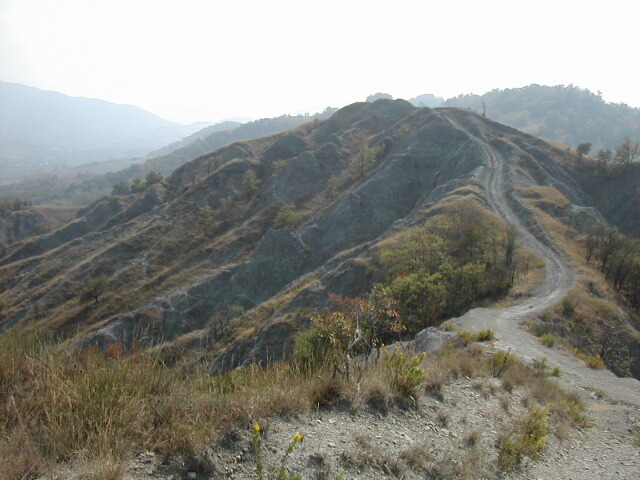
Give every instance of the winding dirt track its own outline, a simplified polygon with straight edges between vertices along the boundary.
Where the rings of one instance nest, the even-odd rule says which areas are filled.
[[[509,350],[526,363],[546,356],[549,367],[560,366],[563,374],[559,382],[576,389],[585,401],[592,416],[598,419],[595,427],[579,434],[578,438],[551,445],[541,460],[513,478],[602,479],[640,478],[640,449],[632,445],[633,433],[640,420],[640,381],[629,378],[619,378],[607,370],[592,370],[573,355],[561,349],[544,347],[537,338],[518,326],[521,322],[542,312],[565,297],[575,282],[575,275],[562,254],[547,237],[543,241],[530,231],[511,205],[507,192],[510,176],[508,161],[483,142],[481,146],[487,157],[486,171],[481,174],[491,208],[516,227],[521,242],[540,256],[545,261],[546,277],[533,295],[520,304],[500,309],[476,308],[451,321],[461,328],[476,330],[490,328],[496,332],[495,349]],[[594,391],[605,396],[597,400]]]

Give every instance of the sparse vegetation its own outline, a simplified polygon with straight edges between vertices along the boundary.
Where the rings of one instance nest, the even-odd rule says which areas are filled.
[[[295,227],[300,221],[300,214],[296,210],[294,204],[285,204],[279,211],[274,220],[273,227],[275,229],[279,229],[287,227]]]
[[[454,447],[465,454],[462,461],[450,453],[430,458],[423,445],[403,445],[405,455],[387,456],[366,435],[357,449],[344,449],[344,464],[376,471],[372,475],[401,475],[409,462],[419,466],[424,477],[469,477],[473,468],[488,468],[485,449],[495,455],[496,427],[489,432],[478,428],[486,421],[460,415],[469,402],[451,394],[464,388],[472,402],[489,404],[492,418],[505,432],[501,464],[506,470],[540,451],[544,430],[560,422],[583,428],[588,423],[580,405],[558,388],[559,367],[551,368],[545,357],[523,366],[509,350],[486,355],[485,342],[495,339],[494,330],[432,332],[442,339],[454,338],[439,353],[428,355],[384,347],[475,306],[486,306],[500,298],[513,303],[533,291],[530,267],[542,282],[544,263],[517,243],[517,230],[487,210],[487,197],[478,184],[450,188],[441,201],[432,203],[426,192],[393,192],[393,202],[379,206],[384,199],[370,187],[383,173],[406,162],[421,169],[432,160],[413,162],[413,152],[386,158],[383,151],[411,152],[410,139],[398,138],[395,130],[421,131],[412,124],[395,123],[391,135],[378,135],[374,125],[352,131],[310,155],[340,123],[310,124],[284,138],[296,148],[271,149],[274,140],[268,138],[198,158],[141,198],[125,182],[122,193],[89,207],[73,225],[36,241],[10,247],[11,262],[1,269],[5,317],[62,335],[61,344],[36,339],[16,349],[3,342],[30,334],[20,329],[0,335],[0,377],[0,451],[16,457],[14,476],[45,471],[57,462],[109,466],[116,476],[130,454],[150,449],[174,457],[196,458],[205,446],[229,441],[230,431],[241,430],[249,443],[247,425],[266,425],[275,416],[298,418],[301,412],[319,421],[339,411],[380,418],[402,414],[422,416],[435,434],[444,426],[456,432]],[[615,303],[615,292],[601,281],[606,269],[624,285],[632,270],[621,276],[615,267],[626,264],[625,249],[609,255],[596,234],[587,262],[604,268],[589,285],[581,276],[575,289],[531,327],[545,346],[564,345],[568,338],[598,338],[579,348],[622,370],[624,329],[606,330],[625,314]],[[259,427],[253,436],[259,478],[295,478],[299,460],[289,455],[299,444],[290,444],[280,464],[270,469],[260,455],[269,440]],[[531,211],[568,212],[570,201],[550,186],[528,189]],[[306,253],[279,244],[274,229],[299,226],[302,216],[309,221],[296,240]],[[556,222],[562,249],[577,236],[572,228],[540,214],[540,227]],[[124,343],[76,349],[69,337],[75,333],[101,345],[121,334]],[[545,415],[512,429],[511,416],[523,413],[525,406]],[[471,140],[459,168],[473,167],[479,153]],[[315,177],[300,186],[292,168],[302,162]],[[326,306],[326,292],[348,292],[358,297],[330,295],[327,309],[315,312],[310,307],[315,301]],[[91,279],[102,273],[109,284],[92,288]],[[153,192],[175,199],[158,204]],[[85,303],[78,302],[81,285],[87,290]],[[441,330],[455,331],[454,322],[445,322]],[[146,177],[145,188],[163,179]],[[278,174],[296,180],[277,184]],[[521,435],[537,437],[527,446]],[[259,160],[266,151],[272,164]],[[433,120],[448,113],[431,112]],[[463,137],[475,135],[470,127]]]
[[[555,335],[554,335],[550,333],[544,333],[540,338],[541,343],[545,346],[549,348],[551,348],[555,345],[556,339]]]
[[[261,441],[262,429],[258,423],[254,423],[253,428],[252,446],[256,460],[256,475],[259,480],[300,480],[301,476],[288,470],[287,465],[287,461],[289,457],[303,440],[304,437],[300,434],[295,434],[281,458],[279,466],[272,465],[265,470],[262,451],[262,443]]]
[[[415,405],[418,400],[420,389],[426,379],[424,371],[420,366],[426,355],[408,357],[405,353],[400,351],[396,348],[393,353],[389,354],[386,348],[383,348],[383,358],[386,369],[389,376],[389,383],[392,389],[398,396],[401,400],[409,400]]]
[[[539,456],[547,441],[549,430],[547,420],[549,412],[545,409],[533,408],[527,417],[523,418],[520,422],[519,426],[505,435],[500,441],[498,465],[501,470],[506,471],[511,471],[527,457],[535,459]]]
[[[242,187],[245,194],[250,198],[256,192],[261,182],[255,170],[250,169],[245,172],[242,182]]]
[[[604,361],[602,357],[599,355],[592,355],[585,358],[585,362],[589,368],[596,369],[601,369],[605,367]]]
[[[151,354],[136,353],[125,357],[121,345],[115,344],[103,351],[88,347],[77,353],[35,336],[12,330],[0,337],[0,452],[16,452],[11,466],[17,472],[40,472],[51,468],[52,462],[90,457],[94,465],[111,465],[114,471],[122,468],[124,459],[134,450],[141,448],[172,454],[183,453],[195,454],[230,428],[247,420],[335,406],[340,400],[357,408],[391,408],[395,405],[420,405],[422,388],[445,383],[461,375],[474,377],[492,369],[491,360],[472,350],[449,349],[436,356],[410,356],[397,351],[383,353],[381,360],[363,366],[357,375],[337,374],[335,378],[331,362],[318,360],[313,374],[296,362],[275,364],[267,368],[252,365],[218,377],[211,377],[202,371],[181,372],[179,367],[167,367]],[[535,386],[545,381],[514,360],[512,367],[521,371],[522,385],[538,392],[540,404],[553,403],[553,411],[580,422],[581,406],[571,403],[561,404],[562,396],[555,385]],[[302,439],[296,436],[273,471],[263,461],[262,470],[263,478],[278,478],[284,471],[287,479],[296,474],[287,469],[287,459]],[[444,407],[436,416],[443,425],[450,420]],[[468,446],[475,445],[480,437],[480,432],[469,435]],[[320,354],[331,348],[330,342],[316,348]],[[254,432],[254,441],[261,441],[261,436]]]
[[[87,285],[79,291],[79,300],[84,303],[88,303],[92,301],[97,304],[99,302],[100,298],[107,289],[109,285],[108,277],[102,275],[98,277],[89,281]]]

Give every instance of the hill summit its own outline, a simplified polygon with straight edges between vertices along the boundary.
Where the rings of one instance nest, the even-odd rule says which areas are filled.
[[[290,350],[293,336],[308,324],[307,311],[328,306],[330,295],[353,296],[365,294],[380,278],[379,254],[382,248],[402,232],[446,211],[449,205],[463,201],[470,213],[480,209],[502,218],[504,204],[547,248],[555,248],[522,193],[540,195],[539,189],[553,188],[564,200],[553,207],[555,216],[578,225],[604,221],[593,200],[560,164],[572,155],[543,141],[465,110],[417,108],[405,101],[381,99],[372,103],[357,103],[339,110],[328,120],[316,120],[281,134],[231,144],[185,163],[163,182],[149,182],[143,192],[105,198],[80,211],[75,220],[51,233],[11,245],[2,261],[1,278],[6,301],[2,329],[21,324],[50,328],[61,335],[79,335],[84,345],[121,343],[128,348],[145,348],[161,345],[177,353],[188,346],[204,351],[214,373],[248,362],[278,358]],[[78,291],[89,284],[95,287],[95,302],[79,302]],[[95,279],[103,279],[103,287],[96,287]]]

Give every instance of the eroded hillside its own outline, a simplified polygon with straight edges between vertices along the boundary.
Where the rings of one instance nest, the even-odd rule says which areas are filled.
[[[103,345],[122,342],[128,347],[147,347],[162,344],[178,357],[185,347],[202,349],[214,373],[249,361],[280,357],[288,350],[292,336],[306,324],[305,308],[320,309],[328,303],[329,294],[358,295],[368,291],[379,275],[376,260],[380,245],[397,233],[423,223],[450,202],[462,198],[499,215],[504,214],[489,193],[497,155],[503,160],[501,177],[509,180],[500,188],[505,200],[544,245],[552,244],[530,208],[518,195],[535,186],[553,190],[567,200],[553,213],[569,223],[602,220],[589,197],[556,161],[565,153],[544,142],[470,112],[454,109],[415,108],[405,101],[380,100],[372,104],[359,103],[341,109],[328,120],[312,122],[282,134],[234,144],[187,162],[163,182],[149,186],[144,193],[107,198],[86,208],[74,221],[51,233],[12,246],[2,260],[1,279],[5,304],[2,329],[18,324],[52,328],[58,335],[79,335],[82,342]],[[109,283],[90,303],[80,302],[78,292],[103,276]]]

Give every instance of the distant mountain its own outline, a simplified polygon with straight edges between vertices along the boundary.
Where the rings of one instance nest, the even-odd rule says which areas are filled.
[[[20,84],[0,82],[0,167],[4,181],[23,178],[32,171],[45,169],[64,164],[78,164],[109,159],[116,157],[129,157],[144,156],[149,152],[197,131],[207,125],[202,123],[185,126],[172,123],[140,108],[128,105],[120,105],[96,99],[71,97],[55,92],[46,91]]]
[[[12,199],[17,197],[27,199],[36,204],[52,202],[62,204],[81,205],[90,203],[99,198],[110,193],[112,185],[118,182],[130,182],[136,177],[143,177],[152,171],[157,171],[165,175],[169,174],[176,168],[190,160],[237,141],[252,139],[285,131],[316,119],[327,118],[334,110],[328,108],[321,114],[311,116],[303,115],[294,116],[286,115],[275,118],[262,119],[242,124],[230,121],[204,128],[194,134],[155,152],[160,154],[140,163],[135,163],[129,166],[116,161],[106,162],[91,167],[95,173],[103,173],[99,175],[89,175],[84,166],[64,170],[67,174],[73,171],[77,171],[77,176],[47,175],[37,175],[9,185],[0,185],[0,198]],[[100,172],[94,171],[100,167],[105,168]]]
[[[486,111],[486,116],[493,119],[528,133],[547,138],[574,148],[580,143],[589,142],[593,144],[593,153],[603,148],[611,149],[620,144],[625,136],[640,141],[640,109],[623,104],[606,103],[600,95],[574,86],[552,86],[530,85],[522,88],[500,90],[496,89],[482,95],[462,95],[446,100],[442,106],[467,108],[480,112]]]
[[[227,120],[203,128],[190,135],[170,144],[164,146],[147,154],[147,158],[155,158],[172,152],[184,147],[186,147],[199,139],[204,138],[214,133],[232,129],[239,127],[239,126],[246,122]]]

